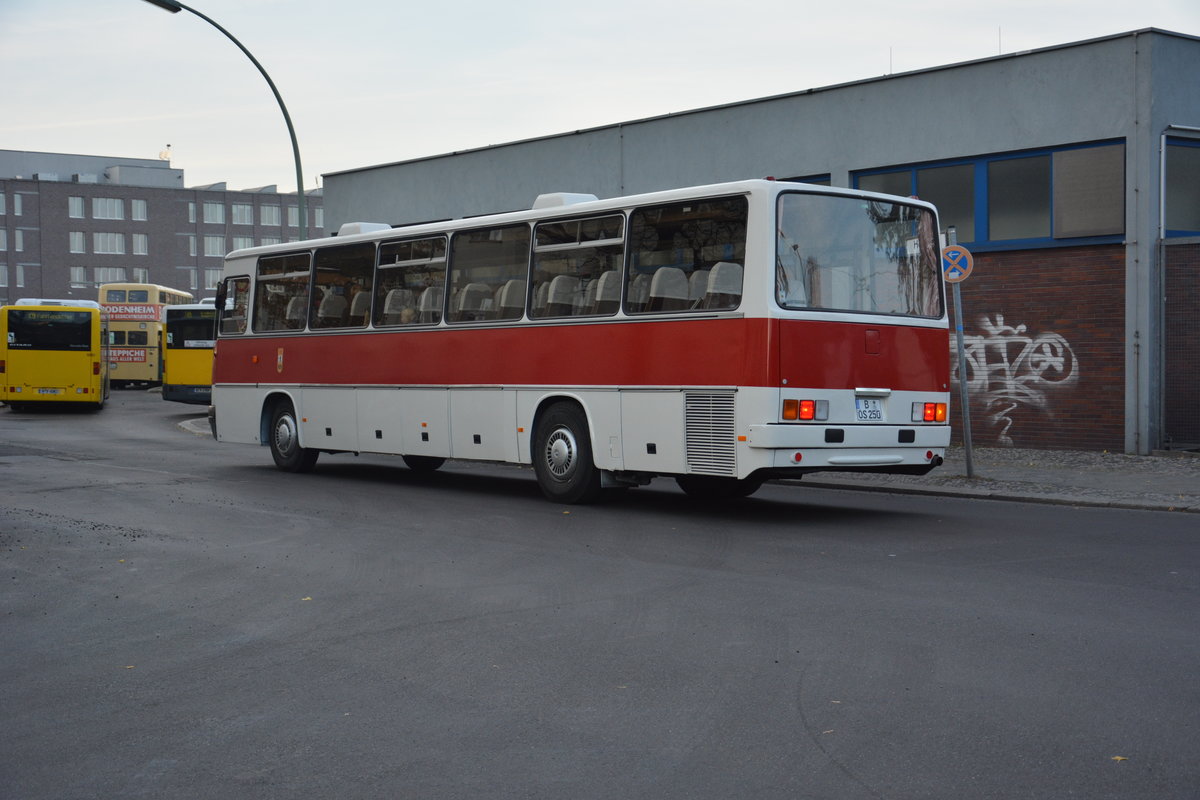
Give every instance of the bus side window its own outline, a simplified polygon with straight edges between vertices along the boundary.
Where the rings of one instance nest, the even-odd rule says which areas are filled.
[[[635,209],[630,216],[630,237],[632,251],[625,295],[625,311],[631,314],[736,308],[740,303],[742,287],[742,266],[745,256],[748,202],[744,196],[687,201]]]

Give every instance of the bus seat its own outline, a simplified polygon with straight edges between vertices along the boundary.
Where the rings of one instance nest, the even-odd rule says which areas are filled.
[[[507,281],[501,289],[499,295],[498,308],[499,312],[498,317],[502,319],[518,319],[524,314],[527,281],[520,279],[512,279]]]
[[[635,277],[630,284],[627,297],[627,309],[634,311],[640,311],[644,310],[648,299],[649,292],[650,276],[643,274]]]
[[[620,305],[620,276],[616,270],[610,270],[601,274],[596,281],[596,291],[595,304],[592,310],[597,314],[612,314],[618,312]]]
[[[484,319],[483,309],[484,301],[492,299],[492,292],[486,284],[480,283],[469,283],[460,290],[454,297],[453,309],[454,313],[453,319],[460,321]]]
[[[732,262],[719,262],[714,264],[710,272],[704,306],[706,308],[735,308],[740,302],[742,293],[743,275],[742,265]]]
[[[549,288],[549,282],[543,282],[537,285],[534,296],[533,309],[535,316],[544,316],[547,303]]]
[[[575,301],[579,290],[579,280],[576,276],[558,275],[550,282],[548,295],[546,312],[548,316],[567,316],[573,313]]]
[[[388,325],[400,324],[415,321],[415,314],[407,320],[404,319],[405,311],[413,312],[415,305],[413,291],[406,289],[399,288],[390,290],[385,297],[382,313],[381,324]]]
[[[344,296],[331,291],[325,294],[318,307],[317,314],[317,323],[323,326],[337,326],[343,324],[343,319],[348,307],[348,303]]]
[[[689,303],[689,296],[690,290],[688,280],[682,269],[674,267],[662,267],[655,271],[650,283],[649,300],[645,310],[650,311],[666,311],[687,309]]]
[[[575,314],[588,314],[593,313],[593,309],[595,305],[597,292],[598,280],[593,279],[588,282],[577,305]]]
[[[305,321],[306,299],[304,296],[297,296],[289,299],[285,314],[285,318],[288,323],[286,327],[293,328],[300,328],[304,327]]]
[[[365,325],[370,311],[371,299],[371,293],[368,291],[359,291],[353,298],[350,307],[349,317],[352,324]]]
[[[707,293],[708,278],[710,273],[710,270],[695,270],[689,277],[689,299],[694,307],[698,306]]]
[[[436,323],[441,321],[444,292],[441,286],[432,286],[427,288],[422,292],[419,302],[419,317],[421,323]]]

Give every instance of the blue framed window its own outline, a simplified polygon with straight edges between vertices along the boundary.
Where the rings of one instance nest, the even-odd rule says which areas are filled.
[[[1165,181],[1165,233],[1166,237],[1200,236],[1200,140],[1168,137],[1167,141]]]
[[[856,188],[906,196],[916,196],[937,205],[943,229],[955,227],[958,241],[978,251],[1117,242],[1124,239],[1125,213],[1124,141],[1108,141],[1056,148],[1047,148],[853,172],[853,183]]]
[[[782,178],[777,180],[788,182],[801,182],[816,185],[827,186],[831,186],[831,177],[829,173]]]

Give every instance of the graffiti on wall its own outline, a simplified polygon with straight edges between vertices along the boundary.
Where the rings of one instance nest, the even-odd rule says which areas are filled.
[[[1025,325],[1006,325],[1002,314],[995,314],[993,319],[986,315],[979,317],[979,327],[984,331],[983,335],[964,335],[964,355],[967,366],[967,389],[975,407],[982,402],[986,421],[996,432],[996,443],[1012,447],[1013,441],[1010,432],[1014,422],[1011,415],[1020,408],[1030,408],[1053,417],[1051,395],[1074,386],[1080,378],[1078,361],[1070,345],[1064,337],[1056,333],[1029,334]],[[956,358],[956,345],[951,344]]]

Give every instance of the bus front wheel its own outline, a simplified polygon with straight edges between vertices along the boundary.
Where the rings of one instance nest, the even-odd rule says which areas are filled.
[[[284,471],[300,473],[312,471],[319,454],[318,450],[301,447],[299,441],[299,431],[295,413],[290,403],[282,402],[275,406],[272,415],[270,431],[270,446],[273,458],[277,466]]]
[[[582,409],[573,403],[557,403],[545,411],[536,427],[533,448],[533,464],[539,487],[549,500],[571,504],[589,503],[598,499],[601,491],[600,471],[594,465],[587,422]]]

